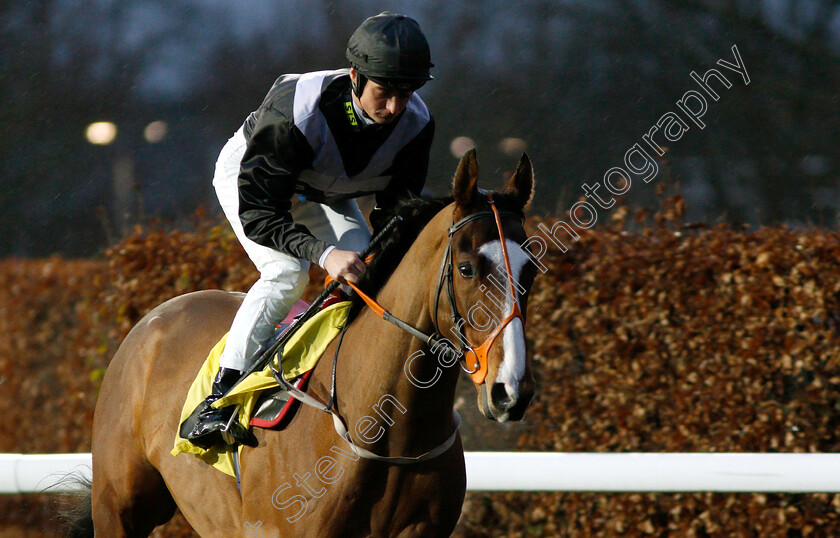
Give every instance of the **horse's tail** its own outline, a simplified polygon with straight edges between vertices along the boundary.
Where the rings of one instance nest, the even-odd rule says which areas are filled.
[[[92,484],[90,479],[79,476],[68,477],[65,481],[72,481],[80,491],[72,496],[73,497],[58,514],[62,521],[66,538],[92,538],[94,535],[94,529],[92,515],[91,488]]]

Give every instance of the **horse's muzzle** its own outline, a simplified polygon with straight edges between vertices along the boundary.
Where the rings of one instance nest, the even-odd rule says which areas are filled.
[[[533,383],[523,381],[519,387],[519,392],[517,396],[512,396],[508,394],[503,383],[495,383],[478,387],[478,405],[481,412],[486,418],[500,422],[515,421],[521,421],[529,405],[534,393]]]

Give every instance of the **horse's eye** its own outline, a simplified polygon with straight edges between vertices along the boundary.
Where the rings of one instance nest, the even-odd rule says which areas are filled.
[[[475,276],[474,268],[471,262],[463,262],[458,265],[458,270],[462,277],[467,278],[471,278]]]

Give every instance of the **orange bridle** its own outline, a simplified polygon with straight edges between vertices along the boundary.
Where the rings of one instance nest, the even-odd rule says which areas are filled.
[[[509,212],[500,213],[493,200],[491,192],[486,196],[490,206],[490,210],[474,213],[465,217],[451,226],[448,231],[448,242],[442,261],[438,281],[433,320],[436,333],[429,335],[397,318],[352,283],[348,283],[377,315],[424,341],[433,349],[451,350],[458,354],[460,359],[465,363],[467,359],[467,353],[472,353],[475,359],[473,365],[468,368],[463,364],[461,366],[477,385],[483,384],[488,373],[488,356],[491,348],[505,327],[513,320],[519,318],[524,328],[524,318],[518,304],[517,291],[514,283],[501,220],[502,215],[511,215],[521,219],[520,214]],[[479,347],[469,345],[463,330],[464,321],[457,309],[453,280],[452,240],[454,234],[467,224],[475,220],[490,216],[494,218],[500,241],[505,265],[506,275],[513,303],[511,311],[496,327]],[[452,314],[453,326],[459,331],[461,350],[454,350],[450,341],[442,336],[438,328],[438,304],[445,285]]]
[[[492,199],[492,194],[488,194],[488,199],[492,209],[500,238],[501,247],[505,264],[506,275],[512,299],[512,310],[496,327],[480,346],[465,348],[474,353],[476,360],[472,370],[465,370],[476,384],[482,384],[486,378],[488,367],[488,354],[496,339],[510,322],[518,318],[522,324],[523,330],[525,322],[519,307],[516,288],[513,282],[513,274],[511,268],[501,221],[501,216]],[[456,308],[453,302],[452,307]]]

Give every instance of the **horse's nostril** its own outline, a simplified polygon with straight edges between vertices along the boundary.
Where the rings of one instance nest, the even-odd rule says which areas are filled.
[[[491,399],[496,407],[502,410],[506,410],[516,404],[516,399],[509,396],[503,383],[494,383],[491,389]]]

